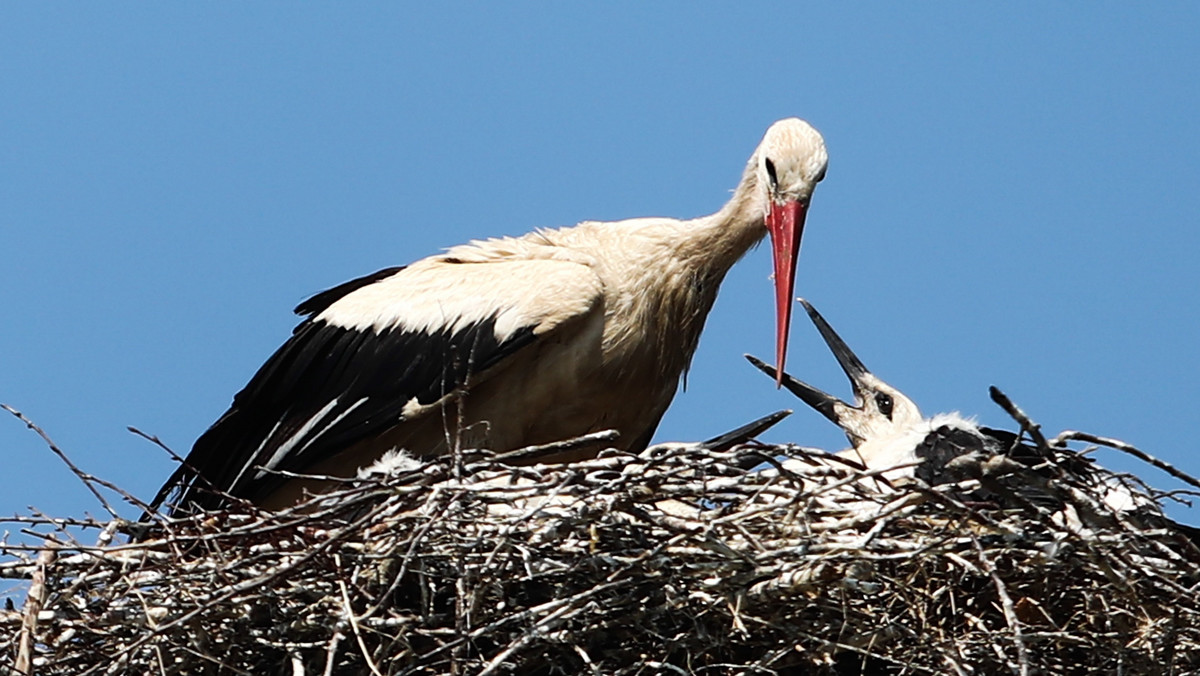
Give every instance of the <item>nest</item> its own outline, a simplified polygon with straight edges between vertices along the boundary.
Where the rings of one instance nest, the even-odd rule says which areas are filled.
[[[574,465],[511,465],[497,458],[434,461],[405,472],[348,482],[336,492],[283,513],[263,513],[246,506],[208,515],[143,524],[27,518],[19,526],[43,538],[43,545],[0,545],[0,574],[33,579],[23,604],[0,612],[0,653],[12,660],[14,674],[893,674],[1186,673],[1200,670],[1200,549],[1164,517],[1103,509],[1102,483],[1079,481],[1054,467],[1080,461],[1060,440],[1050,444],[1040,483],[1005,470],[943,483],[896,481],[794,446],[669,444],[633,454],[610,450]],[[1163,498],[1143,486],[1131,485],[1148,500]]]

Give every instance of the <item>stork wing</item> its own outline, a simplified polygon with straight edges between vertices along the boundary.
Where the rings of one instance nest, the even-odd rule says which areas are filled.
[[[381,434],[446,396],[487,379],[494,367],[520,350],[554,333],[558,326],[601,308],[601,283],[589,267],[578,263],[552,260],[497,260],[465,262],[450,258],[431,258],[406,268],[392,268],[338,286],[301,303],[296,312],[309,315],[236,396],[230,409],[198,439],[189,455],[151,503],[155,508],[176,491],[181,509],[217,507],[221,500],[210,489],[250,499],[268,494],[286,480],[271,470],[301,472],[355,443]]]

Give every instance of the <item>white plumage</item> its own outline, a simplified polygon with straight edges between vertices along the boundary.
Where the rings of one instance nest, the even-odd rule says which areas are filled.
[[[870,372],[810,303],[800,300],[851,382],[854,392],[854,404],[847,403],[748,355],[750,362],[770,377],[781,379],[787,389],[842,428],[852,446],[835,454],[854,461],[892,481],[914,477],[933,485],[977,478],[986,490],[1013,490],[1025,504],[1043,504],[1058,524],[1077,534],[1088,534],[1092,528],[1110,526],[1115,518],[1146,519],[1169,526],[1194,538],[1197,530],[1166,520],[1158,504],[1143,494],[1134,492],[1120,476],[1096,467],[1089,458],[1065,448],[1024,444],[1018,434],[981,426],[956,412],[924,417],[914,401]],[[784,466],[802,474],[821,464],[812,457],[784,462]]]
[[[282,477],[277,471],[348,476],[395,448],[426,457],[461,448],[485,447],[501,451],[560,440],[604,429],[619,431],[618,447],[634,450],[646,447],[689,363],[720,284],[729,268],[769,232],[773,243],[777,308],[777,359],[784,358],[795,264],[808,203],[828,164],[823,139],[809,124],[793,118],[772,125],[751,157],[731,200],[715,215],[689,220],[646,218],[536,231],[521,237],[475,241],[402,268],[390,268],[316,295],[296,308],[306,319],[236,397],[229,411],[204,434],[152,503],[156,506],[171,496],[178,511],[216,507],[228,494],[270,507],[288,506],[319,484]],[[594,454],[594,448],[557,456],[560,461]]]

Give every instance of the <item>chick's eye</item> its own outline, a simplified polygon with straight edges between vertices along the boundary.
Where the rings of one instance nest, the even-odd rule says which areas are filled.
[[[822,181],[826,177],[827,166],[822,168],[819,174],[815,177],[814,182],[818,183]]]
[[[885,393],[875,393],[875,402],[880,412],[890,420],[892,415],[894,403],[892,397]]]
[[[775,188],[778,184],[776,168],[773,162],[770,158],[766,158],[764,163],[770,182],[772,188]]]

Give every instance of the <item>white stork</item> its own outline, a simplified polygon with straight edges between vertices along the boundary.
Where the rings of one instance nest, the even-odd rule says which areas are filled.
[[[852,447],[834,454],[875,470],[893,469],[882,473],[890,480],[915,477],[933,485],[980,477],[987,491],[1008,491],[1021,497],[1021,501],[1050,508],[1055,519],[1075,532],[1112,523],[1112,518],[1132,519],[1173,529],[1200,545],[1200,529],[1166,519],[1159,505],[1142,493],[1134,492],[1122,477],[1095,465],[1090,458],[1063,446],[1049,445],[1043,439],[1034,444],[1025,443],[1014,433],[982,426],[956,412],[924,417],[911,399],[870,372],[811,304],[799,299],[850,381],[854,392],[855,404],[847,403],[746,354],[749,361],[845,431]],[[786,461],[783,466],[803,472],[811,465],[811,459]],[[1081,487],[1086,490],[1064,490],[1063,486]],[[1058,486],[1051,485],[1050,478],[1059,479]],[[1001,401],[993,387],[993,398]]]
[[[305,319],[236,396],[230,408],[198,441],[152,502],[155,509],[171,496],[176,514],[219,506],[225,493],[270,508],[287,507],[322,484],[281,473],[348,476],[396,448],[424,458],[465,448],[516,449],[612,428],[619,432],[618,448],[638,451],[647,445],[690,361],[721,281],[732,265],[769,232],[773,246],[777,316],[777,361],[784,363],[796,263],[805,217],[815,186],[826,175],[827,155],[821,135],[805,121],[793,118],[773,123],[750,159],[731,200],[716,214],[690,220],[647,218],[538,230],[523,236],[474,241],[404,267],[389,268],[318,294],[295,308]],[[558,455],[552,460],[567,461],[595,453],[595,449]]]
[[[947,460],[965,451],[958,447],[948,450],[945,446],[931,445],[938,435],[955,436],[961,431],[974,438],[985,435],[977,424],[957,413],[940,414],[928,419],[923,416],[915,402],[868,370],[843,340],[808,301],[800,299],[806,311],[850,381],[856,402],[851,405],[749,355],[744,355],[755,367],[780,382],[788,390],[842,429],[852,446],[836,455],[856,461],[871,469],[902,468],[884,473],[890,479],[916,475],[933,483],[938,483],[928,473],[942,473]],[[987,445],[994,452],[1000,452],[1000,441]],[[940,452],[936,459],[928,456],[936,450]],[[913,463],[923,463],[914,469]]]

